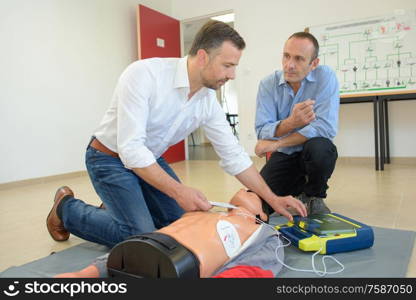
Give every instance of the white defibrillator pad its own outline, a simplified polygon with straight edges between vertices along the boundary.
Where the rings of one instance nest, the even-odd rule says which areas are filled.
[[[233,224],[227,221],[223,220],[219,220],[216,227],[217,227],[217,232],[225,249],[226,253],[228,257],[231,257],[238,252],[241,246],[241,242],[237,231]]]

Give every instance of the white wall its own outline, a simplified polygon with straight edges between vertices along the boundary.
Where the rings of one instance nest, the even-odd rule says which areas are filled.
[[[136,7],[140,3],[169,15],[171,11],[171,1],[159,0],[0,0],[0,183],[84,170],[84,155],[86,145],[94,129],[98,124],[110,101],[117,78],[126,66],[137,58],[136,18]]]
[[[84,170],[84,150],[91,134],[99,122],[109,103],[117,78],[126,66],[136,59],[136,5],[140,3],[179,19],[187,19],[233,9],[236,15],[235,27],[244,37],[248,44],[239,68],[237,84],[241,127],[240,132],[242,143],[252,155],[256,137],[253,129],[256,93],[259,80],[280,66],[281,47],[288,35],[307,26],[361,18],[388,13],[397,8],[416,8],[414,0],[381,1],[371,0],[351,0],[348,5],[339,0],[292,1],[260,0],[256,2],[245,0],[193,0],[15,0],[0,0],[0,183]],[[336,140],[341,156],[372,156],[374,152],[372,110],[371,104],[341,105],[340,132]],[[416,156],[415,121],[416,101],[394,103],[390,104],[391,156]]]
[[[249,1],[245,0],[231,0],[227,1],[215,0],[208,1],[198,0],[191,1],[185,0],[173,0],[172,5],[172,16],[181,20],[211,14],[222,11],[233,9],[236,15],[235,27],[244,38],[247,43],[247,47],[240,62],[236,81],[238,94],[240,121],[240,137],[241,143],[252,156],[256,139],[254,130],[255,102],[259,80],[275,70],[281,68],[281,54],[283,45],[288,36],[297,31],[303,31],[305,27],[324,24],[358,19],[390,13],[399,8],[408,9],[416,9],[416,4],[415,0],[399,0],[395,1],[381,0],[351,0],[346,2],[339,0],[317,0],[313,1],[301,0],[288,1],[268,0]],[[374,156],[373,111],[371,104],[363,104],[350,104],[341,106],[340,113],[339,133],[335,140],[340,156]],[[416,141],[415,137],[416,121],[414,117],[416,110],[416,101],[390,103],[390,118],[391,156],[416,157]]]

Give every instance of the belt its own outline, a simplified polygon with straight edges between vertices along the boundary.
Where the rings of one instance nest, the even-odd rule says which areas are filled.
[[[101,143],[98,139],[94,138],[90,144],[91,147],[99,151],[109,155],[113,157],[119,157],[118,153],[114,152],[106,147],[106,146]]]

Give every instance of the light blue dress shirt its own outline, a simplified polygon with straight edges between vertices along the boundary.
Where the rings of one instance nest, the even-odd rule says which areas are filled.
[[[278,140],[294,132],[297,132],[309,139],[315,137],[324,137],[332,140],[337,133],[338,125],[339,106],[340,102],[339,97],[339,86],[338,81],[334,72],[329,66],[319,66],[308,74],[301,82],[301,86],[295,95],[291,86],[286,82],[282,71],[277,71],[263,79],[260,83],[257,98],[255,129],[257,134],[257,139],[273,139]],[[308,99],[315,100],[314,109],[316,119],[306,126],[297,129],[284,136],[278,138],[274,137],[276,128],[282,120],[288,118],[295,104],[304,101]],[[302,151],[304,145],[299,145],[290,147],[280,148],[279,151],[287,154]]]

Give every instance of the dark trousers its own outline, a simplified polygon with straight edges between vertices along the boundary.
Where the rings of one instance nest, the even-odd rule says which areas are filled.
[[[329,139],[320,137],[309,139],[304,145],[303,150],[289,155],[278,152],[274,152],[263,168],[260,173],[268,185],[275,194],[279,196],[285,196],[289,195],[296,196],[303,192],[308,196],[313,196],[323,198],[327,197],[326,191],[328,188],[327,182],[333,172],[338,155],[336,147]]]

